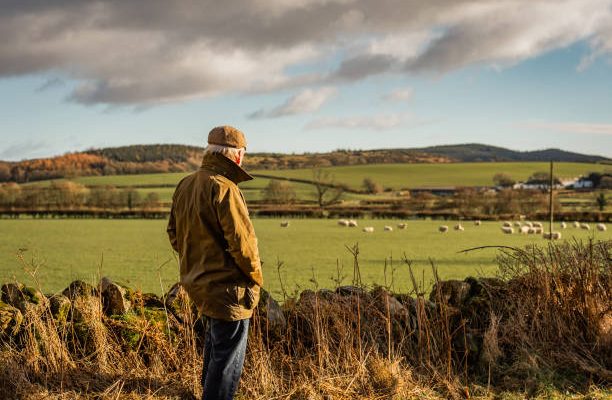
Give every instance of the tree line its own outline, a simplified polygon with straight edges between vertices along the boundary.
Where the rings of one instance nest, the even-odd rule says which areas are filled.
[[[103,186],[89,188],[77,183],[69,181],[53,182],[46,186],[38,186],[20,185],[16,183],[7,183],[0,185],[0,207],[5,210],[20,209],[30,210],[83,209],[91,208],[112,210],[125,209],[131,210],[138,209],[153,209],[162,206],[159,195],[155,192],[150,192],[143,196],[140,192],[133,188],[117,188],[113,186]]]

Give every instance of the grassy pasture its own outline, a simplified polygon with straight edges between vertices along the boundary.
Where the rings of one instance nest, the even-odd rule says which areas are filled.
[[[359,220],[360,226],[374,226],[374,234],[366,234],[359,229],[339,227],[334,220],[308,219],[292,219],[289,228],[279,228],[280,219],[254,219],[257,232],[267,288],[279,296],[281,287],[276,266],[278,260],[285,262],[280,272],[287,291],[291,292],[298,288],[329,287],[336,286],[331,277],[337,276],[337,266],[342,267],[341,275],[345,275],[344,284],[350,284],[352,277],[353,261],[345,247],[359,242],[361,273],[363,282],[385,284],[385,260],[387,260],[387,284],[391,281],[391,270],[395,269],[394,288],[402,292],[409,288],[408,268],[400,261],[404,252],[413,262],[413,269],[417,277],[428,286],[432,278],[429,259],[435,263],[442,278],[458,278],[478,274],[491,275],[495,273],[495,252],[492,248],[459,255],[459,250],[486,245],[523,246],[532,242],[546,244],[539,236],[503,235],[498,222],[485,222],[479,228],[465,221],[465,232],[438,233],[436,228],[443,223],[452,227],[453,221],[407,221],[408,229],[383,232],[384,225],[394,225],[401,221],[381,220]],[[99,276],[107,275],[148,291],[161,293],[160,278],[166,287],[178,278],[176,260],[167,242],[165,231],[165,221],[152,220],[0,220],[0,283],[15,278],[31,282],[25,269],[36,270],[36,276],[45,291],[61,290],[72,279],[97,280]],[[580,238],[612,239],[611,232],[584,231],[569,228],[563,232],[564,238]],[[23,260],[18,259],[21,252]]]
[[[497,172],[504,172],[510,174],[516,181],[524,181],[535,172],[549,170],[549,164],[542,162],[499,162],[497,163],[464,163],[442,164],[386,164],[332,167],[324,169],[334,175],[336,182],[344,183],[354,188],[360,188],[364,178],[368,177],[383,185],[394,189],[420,187],[469,186],[489,186],[493,184],[492,179]],[[555,163],[555,175],[562,178],[576,177],[589,172],[602,172],[611,167],[600,164],[577,163]],[[293,170],[281,170],[266,172],[271,175],[294,178],[312,179],[312,170],[306,169],[297,169]],[[255,173],[259,172],[266,173],[262,171],[252,171]]]
[[[466,186],[483,186],[492,185],[492,177],[499,172],[509,173],[515,180],[525,180],[535,172],[542,171],[546,172],[549,168],[548,163],[540,162],[499,162],[497,163],[463,163],[441,164],[384,164],[349,166],[329,167],[323,169],[332,173],[337,183],[344,183],[354,188],[360,189],[364,178],[369,177],[386,187],[390,187],[395,189],[417,187]],[[152,174],[100,176],[78,177],[72,180],[87,186],[98,185],[131,186],[173,186],[188,173],[161,173]],[[576,163],[564,163],[555,163],[555,175],[562,178],[576,177],[589,172],[602,172],[612,167],[602,164]],[[255,170],[250,172],[282,177],[298,178],[312,180],[312,169],[295,169],[293,170]],[[267,185],[268,179],[259,178],[250,182],[246,182],[241,185],[245,188],[261,189]]]

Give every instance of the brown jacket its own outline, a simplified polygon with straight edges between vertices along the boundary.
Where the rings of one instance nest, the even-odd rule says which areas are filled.
[[[199,170],[180,181],[174,193],[171,212],[167,230],[172,247],[179,253],[181,283],[202,314],[216,319],[235,320],[250,318],[259,300],[259,289],[263,284],[263,279],[256,238],[243,195],[236,184],[253,178],[234,162],[220,154],[206,154]]]

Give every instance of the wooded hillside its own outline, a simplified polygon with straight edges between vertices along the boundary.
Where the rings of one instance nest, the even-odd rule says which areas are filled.
[[[81,176],[138,174],[191,171],[199,166],[204,148],[200,147],[172,144],[155,144],[153,145],[135,145],[111,148],[95,149],[48,158],[28,160],[16,162],[0,162],[0,182],[14,181],[19,183],[58,178]],[[526,152],[520,152],[498,147],[480,144],[464,144],[458,145],[438,146],[416,149],[338,150],[326,153],[285,154],[281,153],[250,153],[245,161],[245,168],[263,170],[291,169],[335,166],[408,163],[428,163],[516,161],[559,161],[574,162],[605,163],[611,161],[604,157],[579,154],[556,149]]]

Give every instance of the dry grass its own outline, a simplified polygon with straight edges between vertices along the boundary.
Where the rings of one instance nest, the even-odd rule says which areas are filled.
[[[413,276],[413,294],[392,296],[383,288],[306,291],[282,305],[286,323],[285,329],[272,329],[264,308],[254,315],[239,399],[363,399],[556,398],[604,398],[610,394],[612,358],[610,322],[612,313],[611,242],[581,243],[551,244],[548,248],[504,249],[499,256],[501,279],[468,280],[470,293],[462,300],[447,296],[442,284],[437,285],[428,300]],[[106,316],[99,296],[76,296],[66,319],[54,317],[48,302],[29,304],[24,310],[24,325],[18,334],[0,336],[0,398],[7,399],[167,399],[200,397],[202,322],[194,318],[192,305],[182,292],[176,309],[150,309],[138,302],[130,315]],[[355,250],[355,280],[359,273],[358,254]]]

